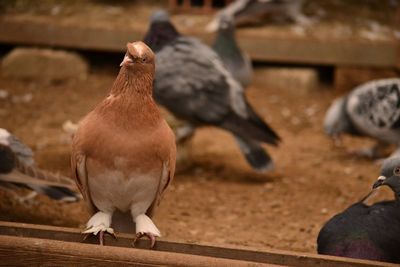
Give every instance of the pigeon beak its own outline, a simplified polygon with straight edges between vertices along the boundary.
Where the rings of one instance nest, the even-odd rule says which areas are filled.
[[[133,63],[132,59],[128,56],[126,54],[123,60],[120,64],[120,67],[125,65],[128,64]]]
[[[381,186],[385,183],[386,177],[384,176],[379,176],[377,180],[373,185],[373,189],[375,189]]]

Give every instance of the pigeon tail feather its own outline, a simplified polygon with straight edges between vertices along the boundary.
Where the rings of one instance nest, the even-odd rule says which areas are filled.
[[[261,173],[263,173],[274,170],[275,168],[274,164],[271,158],[265,150],[256,142],[250,140],[246,140],[239,138],[241,137],[236,136],[236,140],[239,145],[240,149],[242,153],[245,157],[248,163],[256,170]]]
[[[245,118],[233,113],[229,114],[227,118],[223,121],[221,127],[226,129],[232,132],[236,135],[241,137],[244,139],[253,139],[262,142],[277,146],[281,139],[275,131],[265,122],[248,106],[249,110],[249,117]]]

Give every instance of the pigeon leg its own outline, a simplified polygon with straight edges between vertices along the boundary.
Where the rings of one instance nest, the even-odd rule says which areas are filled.
[[[137,241],[138,240],[144,236],[146,236],[150,239],[151,243],[150,248],[153,248],[155,244],[156,240],[156,236],[151,233],[147,232],[149,233],[137,233],[135,239],[134,237],[133,245],[134,247]]]
[[[186,125],[180,127],[176,129],[176,141],[177,143],[181,143],[185,141],[191,137],[194,134],[195,128],[194,126],[190,124],[186,124]]]
[[[150,239],[151,243],[150,249],[154,247],[156,241],[156,237],[160,237],[161,235],[160,231],[158,229],[147,215],[143,214],[141,214],[135,217],[136,229],[136,236],[133,242],[134,246],[138,239],[139,239],[144,236],[146,236]]]
[[[97,235],[99,232],[99,241],[100,245],[104,245],[104,233],[108,233],[113,236],[115,237],[115,235],[114,230],[110,227],[111,223],[112,213],[108,213],[100,211],[99,211],[91,217],[87,224],[87,229],[81,233],[86,234],[84,238],[85,240],[88,234],[90,234]]]

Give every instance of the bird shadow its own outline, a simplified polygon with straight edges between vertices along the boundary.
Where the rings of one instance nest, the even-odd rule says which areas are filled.
[[[261,184],[275,182],[281,179],[282,175],[275,171],[270,172],[266,173],[258,173],[250,169],[248,170],[240,166],[234,165],[224,165],[216,163],[214,164],[194,162],[184,168],[181,168],[176,175],[180,177],[178,178],[184,180],[186,179],[191,180],[195,177],[202,177],[208,180],[214,180],[226,182],[237,183],[250,184],[248,183]]]

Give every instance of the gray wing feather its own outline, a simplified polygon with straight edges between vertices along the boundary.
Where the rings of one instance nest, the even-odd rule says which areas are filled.
[[[224,118],[224,116],[233,110],[243,115],[247,112],[243,94],[243,90],[239,84],[234,80],[223,66],[219,58],[211,49],[192,38],[184,37],[180,37],[173,44],[162,49],[156,56],[156,74],[154,94],[157,101],[169,109],[174,113],[185,118],[195,118],[201,121],[211,123],[216,123]]]
[[[16,136],[12,135],[11,134],[9,138],[10,146],[10,147],[20,161],[27,165],[34,165],[33,152],[30,148],[20,141]]]
[[[33,151],[20,140],[17,137],[10,133],[6,130],[2,128],[0,128],[0,143],[4,145],[9,147],[17,157],[19,161],[20,161],[27,165],[34,165],[33,152]]]

